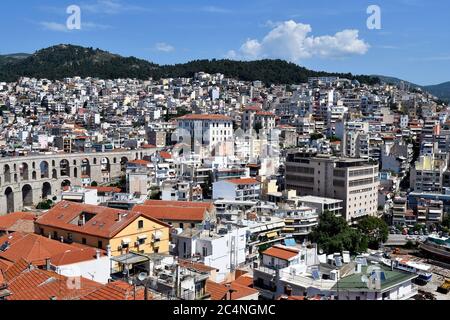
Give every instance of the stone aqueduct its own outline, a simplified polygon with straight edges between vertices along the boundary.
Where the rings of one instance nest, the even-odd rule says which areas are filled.
[[[142,159],[155,153],[155,149],[141,149],[137,150],[116,151],[100,153],[80,153],[70,154],[66,153],[44,154],[22,157],[12,157],[0,158],[0,216],[16,211],[20,211],[25,207],[35,205],[44,200],[58,196],[63,188],[68,185],[82,185],[82,179],[90,177],[91,181],[102,183],[107,179],[119,178],[124,170],[126,162],[133,160]]]

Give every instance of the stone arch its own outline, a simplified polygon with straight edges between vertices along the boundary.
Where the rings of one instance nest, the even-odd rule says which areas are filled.
[[[64,159],[60,161],[60,176],[65,177],[70,177],[70,165],[68,160]]]
[[[68,187],[72,186],[71,185],[71,184],[70,180],[66,180],[68,179],[64,180],[61,183],[61,189],[64,190]]]
[[[29,167],[27,163],[23,162],[19,167],[19,172],[21,179],[25,181],[29,180]]]
[[[14,195],[13,191],[11,187],[6,188],[6,189],[4,194],[6,199],[6,203],[7,213],[11,213],[15,211],[14,204]]]
[[[14,175],[14,182],[18,183],[16,182],[18,182],[18,177],[16,172]]]
[[[111,166],[109,158],[105,157],[101,159],[101,171],[104,172],[110,172],[111,168]]]
[[[51,184],[48,182],[44,182],[42,188],[42,199],[45,200],[50,196],[51,196],[52,191]]]
[[[75,160],[73,160],[73,165],[76,166],[77,165],[77,161]]]
[[[23,206],[32,206],[33,204],[33,192],[32,187],[28,184],[27,184],[23,186],[22,191],[22,200]]]
[[[36,171],[33,171],[32,174],[32,180],[36,180],[37,179],[37,175]]]
[[[7,163],[4,167],[4,171],[5,183],[11,182],[11,170],[9,165]]]
[[[90,177],[91,173],[91,168],[90,164],[89,159],[85,158],[87,159],[83,159],[81,163],[81,173],[82,177]]]
[[[122,157],[120,162],[121,168],[121,170],[124,174],[126,170],[126,166],[128,162],[128,158],[126,157]]]
[[[47,161],[43,161],[40,163],[41,179],[48,178],[49,178],[49,163]]]
[[[52,179],[57,179],[58,178],[57,175],[57,171],[58,170],[54,169],[52,171]]]

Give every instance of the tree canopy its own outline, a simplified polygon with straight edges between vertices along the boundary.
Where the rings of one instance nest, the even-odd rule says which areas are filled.
[[[351,228],[347,223],[345,219],[341,217],[336,217],[333,213],[325,212],[320,216],[320,220],[318,225],[310,235],[310,240],[318,244],[318,247],[327,253],[332,253],[336,252],[349,251],[354,254],[360,253],[366,251],[368,247],[368,239],[359,229]]]
[[[368,246],[372,249],[378,249],[380,244],[386,242],[388,238],[389,232],[388,226],[384,220],[371,216],[367,216],[361,220],[358,224],[358,228],[367,238],[368,242]]]

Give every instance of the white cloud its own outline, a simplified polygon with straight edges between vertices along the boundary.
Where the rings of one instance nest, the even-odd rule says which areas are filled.
[[[65,24],[58,23],[54,22],[44,22],[46,21],[38,23],[45,29],[45,30],[61,32],[68,32],[70,31]]]
[[[135,12],[147,12],[151,9],[138,6],[126,4],[118,0],[98,0],[95,2],[81,5],[81,9],[91,13],[95,13],[95,14],[99,13],[112,15],[121,13],[126,12],[134,11]]]
[[[360,39],[358,30],[348,29],[338,32],[334,35],[326,35],[317,37],[309,35],[313,30],[309,24],[296,23],[294,20],[290,20],[274,24],[271,31],[261,40],[253,39],[249,39],[242,45],[238,51],[230,50],[227,55],[230,58],[250,59],[269,58],[278,58],[290,61],[297,62],[301,60],[315,57],[326,58],[339,58],[354,55],[361,55],[366,54],[370,46],[364,40]]]
[[[155,47],[155,50],[163,52],[171,52],[175,50],[175,46],[174,48],[172,45],[162,42],[158,43],[156,43],[154,49]]]
[[[205,6],[200,9],[201,11],[211,13],[231,13],[231,10],[230,10],[223,8],[215,6]]]
[[[67,28],[66,24],[59,23],[55,22],[44,22],[46,21],[38,23],[45,30],[59,32],[65,32],[82,31],[103,30],[107,30],[112,28],[111,26],[107,25],[99,24],[91,22],[81,22],[81,30],[71,30]]]

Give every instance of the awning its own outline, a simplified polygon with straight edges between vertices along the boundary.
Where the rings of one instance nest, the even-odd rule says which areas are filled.
[[[285,220],[285,223],[293,223],[296,221],[294,220]]]
[[[287,231],[295,231],[295,228],[285,228],[282,230]]]
[[[140,235],[136,238],[138,238],[138,240],[144,240],[148,238],[148,236],[146,235]]]
[[[128,238],[126,238],[122,240],[122,244],[126,245],[131,243],[131,240]]]
[[[273,233],[268,233],[266,236],[269,238],[273,238],[278,236],[278,233],[276,232],[271,232]]]

